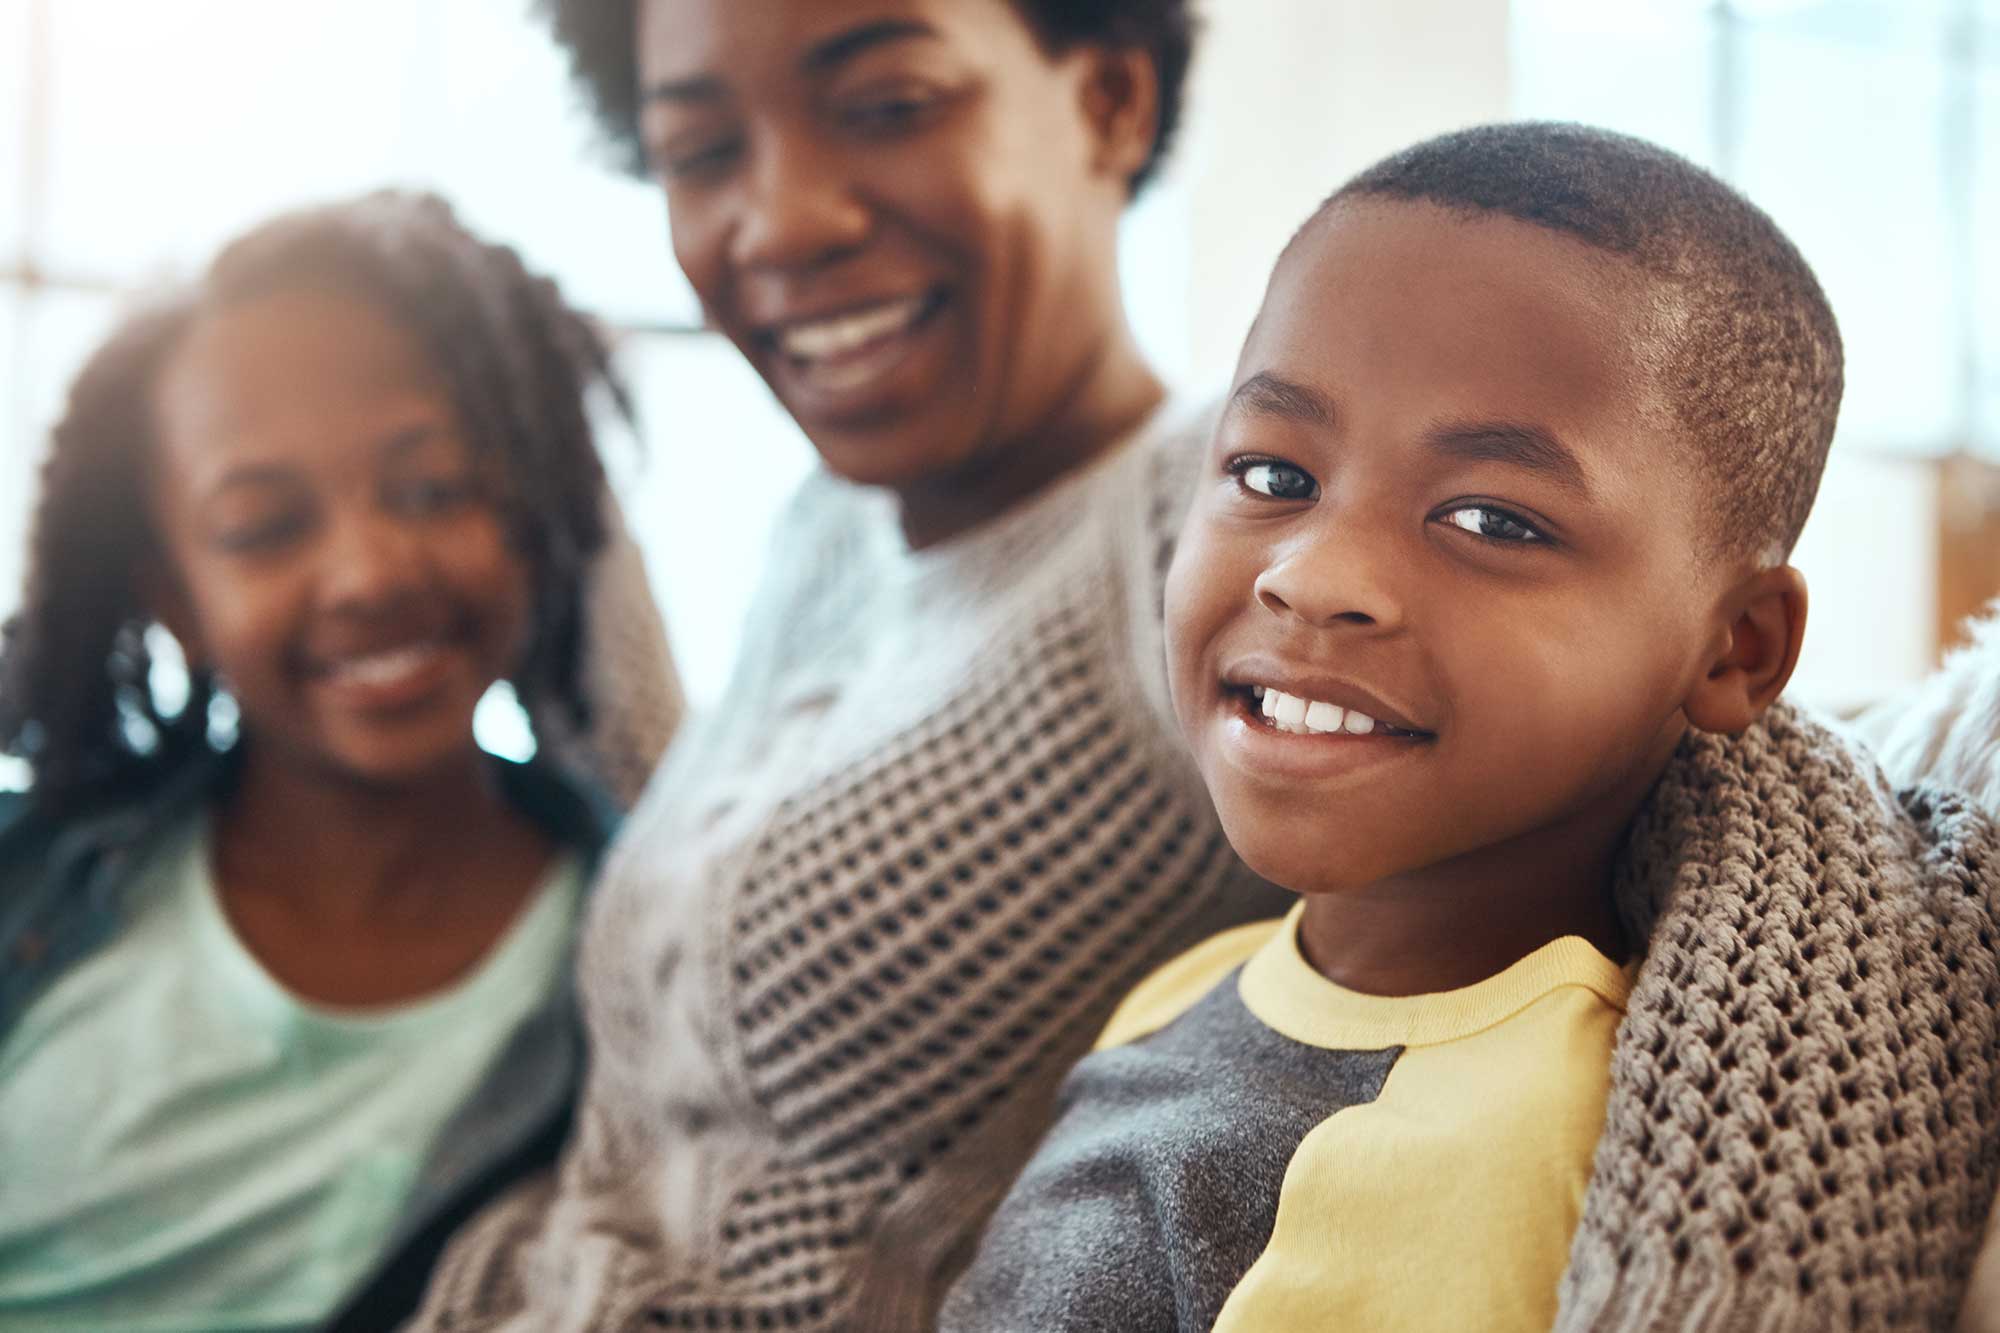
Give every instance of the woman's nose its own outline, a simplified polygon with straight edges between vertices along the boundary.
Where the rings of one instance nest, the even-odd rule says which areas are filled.
[[[745,175],[731,255],[743,267],[787,269],[810,268],[855,249],[867,239],[871,215],[836,154],[817,145],[777,142],[755,155]]]

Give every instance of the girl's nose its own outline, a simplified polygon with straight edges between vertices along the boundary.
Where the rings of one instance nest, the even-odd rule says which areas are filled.
[[[366,511],[338,515],[330,522],[320,553],[320,584],[323,598],[330,607],[365,613],[394,603],[420,583],[426,565],[421,542],[409,525],[388,514]]]

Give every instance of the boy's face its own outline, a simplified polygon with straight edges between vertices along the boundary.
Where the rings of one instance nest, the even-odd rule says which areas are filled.
[[[1577,241],[1508,218],[1457,216],[1425,204],[1345,203],[1311,225],[1279,263],[1213,442],[1168,586],[1167,624],[1174,703],[1233,845],[1266,878],[1308,894],[1357,887],[1479,853],[1533,866],[1604,845],[1629,818],[1686,726],[1680,707],[1727,639],[1720,575],[1699,557],[1700,497],[1652,400],[1638,315],[1649,297],[1642,279]]]

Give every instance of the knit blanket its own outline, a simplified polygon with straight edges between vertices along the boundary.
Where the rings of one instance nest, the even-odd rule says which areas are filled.
[[[2000,929],[2000,838],[1966,797],[1929,789],[1892,793],[1867,757],[1783,704],[1743,736],[1690,735],[1630,832],[1616,892],[1632,938],[1649,941],[1614,1054],[1607,1120],[1562,1289],[1558,1329],[1791,1330],[1948,1327],[1961,1299],[2000,1174]]]

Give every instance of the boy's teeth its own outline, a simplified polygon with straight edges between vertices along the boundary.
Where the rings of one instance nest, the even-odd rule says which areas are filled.
[[[1374,719],[1356,710],[1347,710],[1321,701],[1304,699],[1270,687],[1253,687],[1252,695],[1259,699],[1262,714],[1278,730],[1299,734],[1330,734],[1343,733],[1357,736],[1370,734],[1378,725]]]
[[[836,357],[884,337],[901,332],[912,324],[923,308],[923,297],[914,297],[884,303],[850,314],[794,325],[779,331],[777,340],[781,352],[800,360],[811,361]]]

